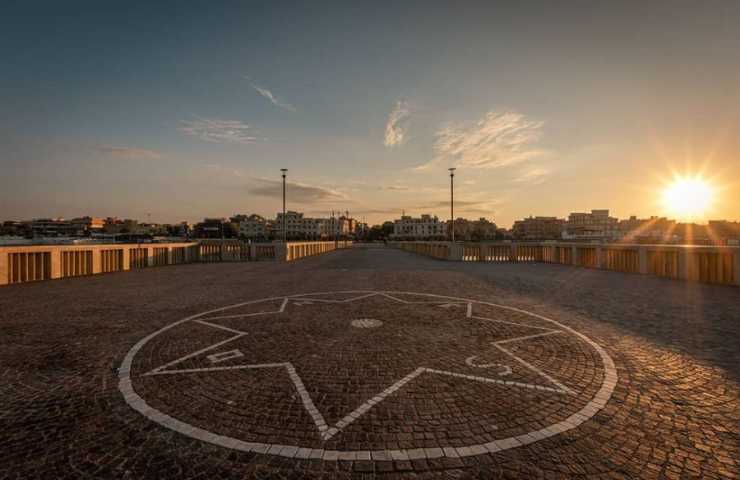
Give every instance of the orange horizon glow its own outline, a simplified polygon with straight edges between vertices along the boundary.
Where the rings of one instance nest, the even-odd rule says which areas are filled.
[[[664,211],[678,220],[689,221],[706,221],[707,217],[715,203],[717,195],[717,187],[709,180],[700,175],[675,175],[661,192],[661,201]]]

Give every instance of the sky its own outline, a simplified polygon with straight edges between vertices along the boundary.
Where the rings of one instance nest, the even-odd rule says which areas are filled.
[[[91,215],[169,222],[254,213],[272,217],[282,208],[280,168],[288,168],[288,209],[324,217],[336,209],[372,223],[424,212],[449,218],[449,167],[455,167],[455,215],[471,218],[485,217],[505,227],[528,215],[567,216],[569,212],[608,208],[618,218],[670,214],[660,195],[674,176],[702,176],[716,192],[713,205],[696,220],[740,218],[740,2],[734,1],[392,2],[217,2],[70,2],[9,2],[0,17],[0,220]]]

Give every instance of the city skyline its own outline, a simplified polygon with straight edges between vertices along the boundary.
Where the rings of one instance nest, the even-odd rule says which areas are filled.
[[[319,217],[337,209],[373,224],[405,214],[449,217],[448,167],[456,166],[455,216],[488,218],[504,226],[531,215],[566,217],[568,213],[608,207],[617,218],[667,216],[681,221],[740,220],[740,118],[738,5],[727,2],[704,8],[689,2],[651,2],[635,10],[628,4],[476,4],[462,10],[448,3],[409,3],[395,10],[339,3],[321,10],[299,5],[252,3],[211,6],[206,12],[172,3],[118,7],[80,1],[69,16],[70,5],[12,6],[3,15],[4,40],[0,48],[9,65],[0,83],[1,199],[3,220],[84,215],[130,217],[161,223],[248,212],[271,215],[281,210],[281,168],[288,168],[288,208]],[[663,203],[675,176],[701,179],[712,188],[713,202],[685,219]]]

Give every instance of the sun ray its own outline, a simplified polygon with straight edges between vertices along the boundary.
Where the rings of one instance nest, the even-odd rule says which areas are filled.
[[[712,207],[715,200],[716,193],[714,188],[711,183],[700,175],[690,176],[686,176],[674,175],[671,182],[662,192],[662,201],[664,209],[677,218],[690,221],[703,220]]]

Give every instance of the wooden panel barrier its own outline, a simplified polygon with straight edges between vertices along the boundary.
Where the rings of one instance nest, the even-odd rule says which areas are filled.
[[[661,250],[653,251],[651,250],[647,252],[647,273],[658,276],[672,278],[679,278],[679,251],[669,251]]]
[[[602,268],[609,270],[631,273],[640,273],[639,258],[639,254],[637,249],[616,248],[616,249],[606,248],[602,250]]]
[[[506,262],[510,261],[511,257],[511,245],[486,245],[483,256],[482,261],[491,262]]]
[[[701,282],[721,284],[729,284],[733,283],[734,278],[732,254],[717,252],[693,251],[688,253],[688,279]]]
[[[566,247],[556,246],[553,261],[556,263],[567,265],[573,265],[573,248],[569,246]]]
[[[131,245],[123,244],[49,245],[36,245],[0,246],[0,285],[114,272],[157,266],[195,262],[199,261],[202,248],[206,260],[221,261],[221,257],[242,261],[250,259],[250,246],[242,242],[234,242],[223,248],[219,245],[209,245],[203,246],[196,243],[158,243]],[[274,259],[274,247],[269,245],[269,251]]]
[[[554,263],[629,273],[650,274],[663,277],[726,285],[740,285],[740,247],[722,247],[654,245],[589,244],[567,243],[469,243],[429,242],[389,242],[389,246],[406,251],[452,261],[499,262],[539,262]]]
[[[539,262],[543,261],[542,246],[522,245],[518,245],[516,251],[516,261],[521,262]]]
[[[262,245],[257,244],[255,248],[256,256],[256,260],[273,260],[276,258],[275,245],[272,244]]]
[[[105,273],[117,271],[121,271],[124,269],[123,260],[123,249],[109,249],[101,251],[101,273]]]
[[[7,253],[8,271],[8,283],[15,283],[44,280],[51,278],[51,256],[49,252],[20,252],[16,253]]]
[[[200,262],[221,262],[221,244],[209,244],[201,243],[199,246],[199,258]]]
[[[72,251],[64,251],[61,253],[62,261],[61,276],[66,277],[90,275],[93,273],[93,258],[92,250],[76,250]]]
[[[577,247],[579,265],[584,267],[591,268],[597,268],[598,266],[597,249],[594,247]]]
[[[146,248],[135,247],[137,248],[130,248],[129,253],[129,269],[133,269],[144,268],[148,266],[148,253]]]
[[[168,247],[154,247],[152,250],[151,260],[148,262],[152,266],[164,266],[168,264]]]

